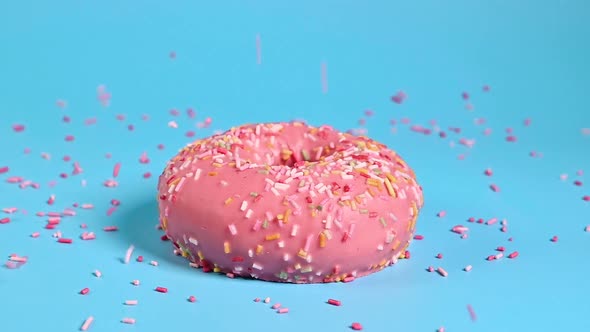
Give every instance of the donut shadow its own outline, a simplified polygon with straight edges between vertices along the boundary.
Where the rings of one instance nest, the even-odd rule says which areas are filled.
[[[130,206],[121,209],[120,213],[117,214],[119,219],[117,223],[122,240],[128,245],[133,245],[135,249],[132,259],[136,259],[139,255],[143,256],[146,262],[155,261],[159,263],[165,262],[177,268],[189,269],[188,264],[184,259],[173,254],[173,245],[168,241],[161,240],[162,235],[164,235],[164,231],[157,229],[158,221],[158,210],[157,203],[152,195],[151,197],[143,197]]]

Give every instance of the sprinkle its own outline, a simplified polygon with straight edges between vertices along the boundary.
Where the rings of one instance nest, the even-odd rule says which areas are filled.
[[[471,320],[475,322],[477,319],[476,313],[475,312],[473,308],[469,303],[467,306],[467,309],[469,313]]]
[[[271,241],[276,240],[280,238],[280,233],[276,233],[268,235],[265,238],[266,241]]]
[[[196,302],[196,297],[191,295],[190,297],[189,295],[188,301],[192,303]]]
[[[85,295],[89,293],[90,289],[89,288],[85,288],[81,290],[80,293],[81,295]]]
[[[406,93],[405,92],[400,90],[393,96],[391,98],[392,101],[397,104],[402,104],[405,100],[407,97]]]
[[[279,303],[274,304],[271,308],[273,309],[277,309],[281,307],[281,304]]]
[[[116,178],[119,174],[121,166],[121,163],[116,163],[113,170],[113,177]]]
[[[446,211],[442,210],[444,211],[441,211],[436,215],[440,218],[442,218],[446,216]]]
[[[151,262],[150,260],[150,265],[154,266],[158,266],[160,264],[156,261],[152,260]]]
[[[444,269],[442,267],[438,267],[437,270],[437,271],[441,276],[446,277],[448,276],[448,272]]]
[[[89,316],[84,322],[79,330],[84,331],[88,330],[94,319],[92,316]]]
[[[494,184],[491,184],[490,187],[491,190],[495,192],[499,192],[500,190],[498,186]]]
[[[134,306],[138,304],[138,301],[136,300],[126,300],[124,303],[125,305]]]
[[[471,265],[467,265],[464,269],[465,272],[468,272],[472,270],[472,266]]]
[[[155,291],[161,293],[167,293],[168,291],[168,289],[167,288],[158,286],[158,287],[155,288]]]
[[[123,323],[128,324],[135,324],[135,319],[131,318],[124,318],[120,321]]]
[[[138,280],[134,280],[130,283],[133,284],[134,286],[138,286],[140,285],[140,281]]]
[[[99,270],[95,270],[93,273],[95,277],[99,278],[103,275],[102,274]]]
[[[278,310],[277,313],[282,314],[288,313],[289,311],[289,309],[287,308],[282,308]]]
[[[330,299],[326,302],[329,304],[335,306],[341,306],[341,301],[333,299]]]
[[[423,240],[424,238],[424,236],[420,235],[415,235],[414,238],[416,240]]]
[[[133,245],[129,245],[131,246],[127,249],[126,254],[124,258],[124,263],[127,264],[128,264],[130,260],[134,250],[134,246]]]
[[[266,297],[263,301],[263,302],[268,304],[270,301],[271,300],[270,297]]]
[[[508,258],[513,259],[519,256],[519,255],[518,251],[515,251],[511,253],[508,256]]]
[[[73,243],[73,240],[68,238],[60,238],[56,241],[59,243],[69,244]]]
[[[116,226],[107,226],[102,229],[107,232],[117,231],[118,229],[118,227]]]
[[[362,325],[360,323],[356,322],[354,322],[353,324],[352,322],[351,329],[354,330],[359,331],[363,329]]]
[[[552,242],[557,242],[558,240],[558,236],[554,236],[549,240]]]
[[[31,237],[36,238],[40,236],[40,233],[39,232],[35,232],[31,234]]]
[[[232,235],[236,235],[237,233],[237,229],[235,225],[236,224],[232,224],[228,225],[228,228],[230,232]]]
[[[227,241],[225,241],[224,244],[224,252],[227,254],[231,253],[231,247],[229,242]]]

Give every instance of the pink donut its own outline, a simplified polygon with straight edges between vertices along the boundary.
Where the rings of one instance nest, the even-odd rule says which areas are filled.
[[[309,283],[348,281],[381,270],[407,255],[406,249],[413,236],[418,213],[423,204],[422,190],[416,181],[413,172],[399,156],[384,145],[367,138],[339,132],[328,126],[312,127],[300,122],[254,124],[233,128],[226,132],[189,144],[170,161],[159,179],[158,196],[161,226],[180,254],[190,260],[190,265],[204,270],[276,282]]]

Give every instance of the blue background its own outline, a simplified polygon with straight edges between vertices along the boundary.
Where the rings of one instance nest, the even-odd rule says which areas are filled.
[[[352,322],[360,322],[366,331],[433,331],[442,326],[451,331],[590,331],[590,258],[590,234],[583,230],[590,222],[590,203],[580,199],[590,193],[588,176],[574,175],[581,168],[590,173],[590,137],[580,133],[590,122],[587,100],[590,83],[590,2],[581,0],[519,1],[226,1],[215,6],[212,1],[18,1],[3,1],[0,10],[0,166],[10,166],[10,172],[0,175],[0,207],[19,207],[11,222],[0,226],[0,255],[15,253],[30,258],[20,269],[0,269],[0,302],[3,331],[76,331],[88,315],[96,318],[89,331],[271,330],[280,331],[347,331]],[[328,123],[343,131],[356,127],[367,108],[376,112],[365,123],[369,136],[396,149],[415,170],[424,189],[426,204],[418,221],[418,232],[426,238],[411,244],[412,258],[384,271],[348,284],[286,285],[227,278],[190,269],[184,260],[172,255],[171,244],[158,239],[155,181],[168,159],[189,140],[184,133],[195,129],[199,138],[244,122],[306,120],[313,124]],[[63,220],[58,230],[75,241],[72,245],[58,244],[35,211],[60,211],[75,202],[95,204],[95,208]],[[425,127],[434,119],[449,135],[446,139],[414,133],[398,121],[405,116]],[[133,261],[125,266],[120,260],[131,243],[147,261],[158,260],[159,267]],[[485,261],[498,245],[521,252],[516,260]],[[468,217],[508,219],[508,233],[495,226],[466,223]],[[3,181],[10,176],[21,176],[40,183],[41,189],[23,189]],[[280,316],[253,298],[267,296],[291,310]],[[112,94],[111,106],[103,107],[96,99],[96,88],[102,83]],[[122,162],[118,188],[103,188],[116,162]],[[320,63],[328,64],[329,93],[321,93]],[[459,223],[470,227],[469,238],[462,240],[448,229]],[[98,235],[95,241],[80,241],[81,222]],[[59,173],[71,173],[73,160],[79,161],[84,173],[61,180]],[[389,98],[401,89],[409,95],[404,105],[393,104]],[[447,279],[425,271],[428,266],[443,266],[449,273]],[[121,200],[121,207],[110,217],[105,216],[112,197]],[[477,140],[473,148],[449,145],[463,137]],[[256,63],[255,35],[261,34],[262,65]],[[474,110],[468,112],[460,93],[469,91]],[[519,141],[507,144],[505,128],[512,127]],[[194,127],[208,116],[214,121],[209,129]],[[136,326],[125,326],[119,321],[126,316],[136,318]],[[343,301],[341,308],[324,304],[329,297]],[[137,161],[144,150],[152,161],[145,166]],[[189,119],[184,112],[190,106],[198,112],[197,119]],[[466,305],[473,305],[478,321],[471,322]],[[139,299],[138,307],[123,306],[123,300]],[[27,126],[23,133],[12,132],[13,123]],[[119,232],[105,233],[103,226],[118,225]],[[169,288],[167,295],[154,292],[156,285]],[[51,194],[57,195],[54,207],[44,203]],[[98,118],[95,126],[84,126],[85,118]],[[461,127],[461,135],[448,132],[448,126]],[[488,166],[495,170],[492,178],[482,175]],[[67,108],[56,107],[57,99],[67,100]],[[488,189],[492,182],[502,189],[498,194]],[[86,286],[92,290],[85,297],[77,293]],[[486,125],[474,125],[475,118],[486,118]],[[530,158],[532,150],[543,153],[543,158]],[[178,130],[167,127],[170,120],[178,121]],[[173,107],[182,113],[177,118],[168,113]],[[75,142],[64,142],[64,135],[75,135]],[[104,274],[100,279],[91,274],[96,268]],[[150,180],[141,177],[147,170],[154,174]],[[440,210],[447,210],[446,218],[435,217]],[[35,240],[28,235],[37,230],[42,234]],[[51,161],[40,158],[42,152],[51,154]],[[139,288],[129,284],[134,278],[141,281]],[[61,122],[63,115],[71,116],[72,123]],[[474,265],[470,273],[461,271],[468,264]],[[198,297],[195,304],[185,300],[191,295]],[[492,88],[488,94],[481,91],[486,83]],[[482,134],[485,128],[493,129],[490,137]],[[69,163],[60,160],[66,154],[73,158]],[[150,114],[150,121],[142,121],[141,114]],[[531,117],[531,126],[523,126],[524,119]],[[561,173],[570,175],[566,182],[559,179]],[[574,178],[585,183],[574,187]],[[114,118],[124,113],[124,122]]]

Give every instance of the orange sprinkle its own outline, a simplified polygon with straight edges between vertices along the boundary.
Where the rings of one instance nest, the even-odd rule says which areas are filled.
[[[225,241],[224,244],[224,252],[227,254],[231,253],[231,247],[229,242],[227,241]]]
[[[290,215],[291,215],[291,209],[287,209],[284,215],[283,219],[283,223],[288,223]]]
[[[394,197],[395,199],[396,195],[396,194],[390,181],[389,177],[388,176],[385,180],[385,186],[390,196]]]
[[[232,203],[233,199],[234,198],[230,197],[226,199],[224,203],[226,205],[228,205]]]
[[[265,240],[270,241],[276,240],[280,238],[280,233],[276,233],[268,235],[265,238]]]
[[[263,246],[261,245],[257,245],[256,252],[257,255],[259,255],[263,253]]]
[[[209,171],[208,176],[214,176],[218,175],[218,172],[210,172]]]
[[[327,240],[327,239],[324,233],[322,233],[324,232],[320,233],[319,238],[319,245],[322,249],[323,248],[326,246]]]
[[[389,178],[390,184],[392,183],[396,183],[397,181],[395,177],[391,174],[390,173],[386,173],[386,176],[388,180]]]
[[[302,249],[300,249],[298,253],[298,256],[305,259],[306,257],[307,259],[307,252]]]

